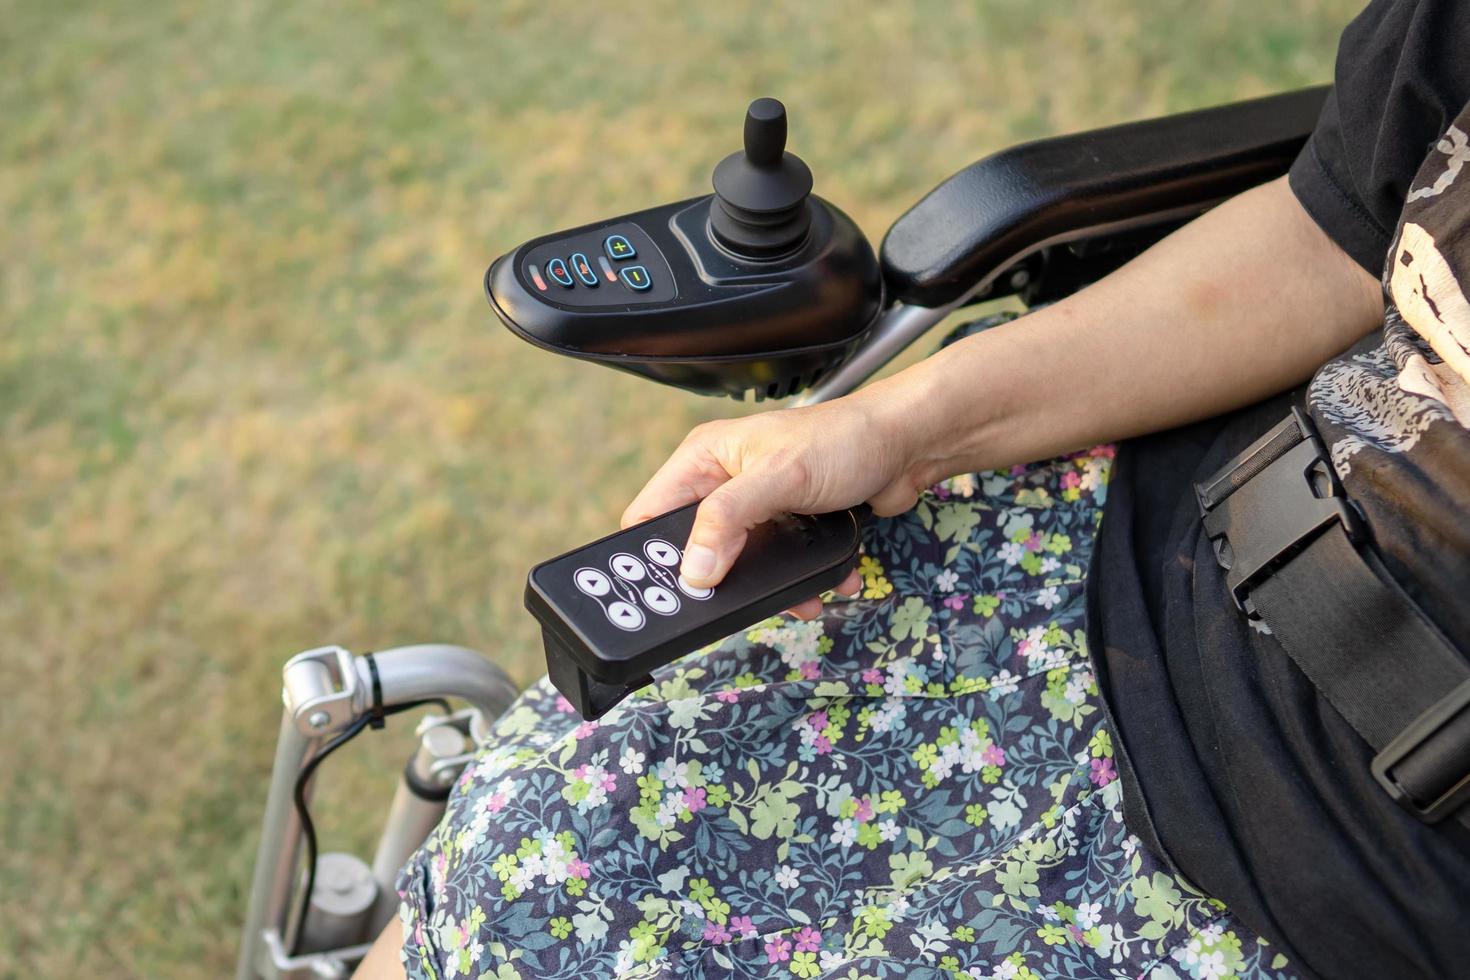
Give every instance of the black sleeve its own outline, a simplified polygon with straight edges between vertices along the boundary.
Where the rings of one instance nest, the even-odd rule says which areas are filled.
[[[1379,276],[1411,182],[1428,150],[1470,99],[1470,4],[1460,0],[1373,0],[1343,32],[1337,55],[1334,86],[1311,137],[1290,170],[1289,183],[1298,200],[1324,231],[1373,276]]]

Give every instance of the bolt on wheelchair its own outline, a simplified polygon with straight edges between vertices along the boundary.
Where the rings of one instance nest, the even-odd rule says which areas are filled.
[[[714,193],[532,239],[498,259],[485,274],[489,302],[511,332],[549,351],[607,365],[698,394],[821,402],[850,393],[955,310],[1012,295],[1029,307],[1059,299],[1104,276],[1216,203],[1285,173],[1311,131],[1329,89],[1317,88],[1023,144],[978,160],[940,184],[890,227],[877,254],[846,214],[812,193],[812,172],[786,148],[786,110],[773,99],[756,100],[745,117],[744,144],[713,171]],[[464,647],[430,644],[361,655],[331,645],[297,654],[283,668],[284,708],[238,960],[237,979],[345,978],[397,908],[396,873],[440,821],[451,788],[518,692],[508,676],[488,658]],[[686,508],[541,564],[527,580],[527,608],[541,621],[551,681],[585,718],[594,718],[646,682],[649,671],[838,583],[855,560],[859,512],[794,519],[759,536],[717,590],[693,589],[675,573],[693,510]],[[313,776],[329,755],[367,727],[382,728],[393,713],[436,704],[415,729],[417,741],[393,794],[372,864],[351,854],[320,852],[309,809]]]

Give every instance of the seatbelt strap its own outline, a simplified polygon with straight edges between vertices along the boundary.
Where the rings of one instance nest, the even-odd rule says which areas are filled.
[[[1451,815],[1470,828],[1470,712],[1470,664],[1389,574],[1369,545],[1365,522],[1345,495],[1308,415],[1298,409],[1195,490],[1209,537],[1237,605],[1252,619],[1263,620],[1286,653],[1328,702],[1376,752],[1371,772],[1390,797],[1425,823],[1434,823]]]

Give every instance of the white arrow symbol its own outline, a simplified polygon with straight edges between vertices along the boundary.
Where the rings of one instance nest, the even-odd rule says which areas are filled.
[[[645,553],[655,561],[664,566],[671,567],[677,565],[680,559],[680,554],[679,550],[667,542],[654,538],[645,545]]]
[[[602,572],[589,568],[582,568],[575,573],[574,580],[578,588],[585,593],[594,597],[604,595],[608,592],[610,583],[607,578]]]
[[[613,570],[622,578],[629,581],[639,581],[645,576],[645,567],[636,557],[626,554],[618,554],[612,557],[611,563]]]
[[[621,629],[632,631],[641,628],[644,622],[643,614],[635,607],[625,602],[617,601],[610,604],[607,609],[610,620]]]
[[[679,603],[676,597],[666,589],[660,586],[651,586],[643,591],[642,596],[645,603],[655,612],[665,615],[670,615],[678,610]]]

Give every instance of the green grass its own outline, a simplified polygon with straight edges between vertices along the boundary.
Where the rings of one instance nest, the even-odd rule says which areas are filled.
[[[482,2],[339,4],[156,2],[120,5],[7,0],[0,16],[0,500],[0,976],[218,977],[230,971],[279,709],[279,665],[294,651],[332,641],[359,650],[433,638],[478,646],[526,682],[539,672],[540,642],[519,601],[527,566],[612,528],[623,505],[690,424],[737,409],[533,350],[496,325],[479,291],[487,261],[529,235],[705,191],[712,163],[735,146],[746,100],[772,93],[790,106],[793,148],[813,166],[819,191],[851,213],[874,238],[928,187],[972,159],[1016,140],[1260,94],[1329,78],[1336,36],[1354,0],[1095,0],[1089,3],[747,4]],[[357,744],[323,781],[325,846],[365,851],[408,743],[402,733]]]

